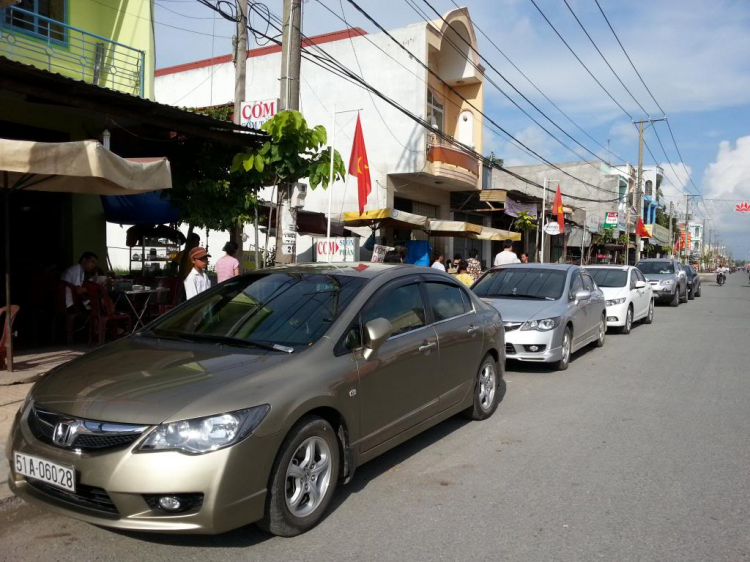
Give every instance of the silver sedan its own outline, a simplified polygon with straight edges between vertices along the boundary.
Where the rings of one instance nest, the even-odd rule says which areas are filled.
[[[578,266],[550,264],[513,264],[491,269],[482,276],[472,287],[474,293],[500,311],[504,323],[507,358],[523,361],[555,363],[558,370],[566,370],[572,353],[593,342],[598,348],[604,344],[606,329],[606,307],[604,295],[588,273]]]

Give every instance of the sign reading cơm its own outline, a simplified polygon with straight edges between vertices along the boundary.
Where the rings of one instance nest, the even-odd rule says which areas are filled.
[[[268,100],[242,102],[241,107],[241,125],[251,128],[258,129],[267,121],[271,119],[276,113],[278,109],[278,99],[270,99]]]

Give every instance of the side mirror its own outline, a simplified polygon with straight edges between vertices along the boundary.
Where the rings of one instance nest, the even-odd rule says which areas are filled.
[[[386,318],[377,318],[370,321],[364,326],[365,338],[365,345],[363,355],[367,361],[374,358],[378,350],[388,339],[391,335],[393,331],[393,326]]]
[[[642,281],[637,281],[635,287],[636,285],[636,289],[641,289],[646,288],[647,285],[646,282]]]
[[[577,302],[590,300],[592,295],[590,291],[583,289],[578,291],[575,294],[575,301]]]

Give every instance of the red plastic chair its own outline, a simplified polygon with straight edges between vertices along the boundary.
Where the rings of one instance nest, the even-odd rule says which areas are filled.
[[[0,370],[6,369],[6,363],[7,351],[6,347],[8,340],[11,336],[9,333],[6,319],[7,307],[0,307],[0,322],[2,322],[2,336],[0,339]],[[11,305],[10,310],[10,317],[11,329],[15,318],[20,308],[18,305]]]
[[[89,343],[92,344],[95,336],[99,346],[105,342],[108,329],[111,336],[114,339],[121,335],[129,334],[132,329],[132,320],[129,314],[115,312],[113,303],[106,289],[100,285],[88,281],[84,283],[91,305],[91,320],[89,336]],[[118,329],[122,330],[118,334]]]

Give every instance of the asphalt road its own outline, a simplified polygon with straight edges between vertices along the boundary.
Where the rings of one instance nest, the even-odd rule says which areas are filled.
[[[723,288],[704,281],[703,296],[679,308],[657,307],[654,325],[635,327],[630,336],[608,334],[604,348],[578,353],[566,373],[508,364],[508,393],[493,419],[471,423],[454,418],[359,469],[352,484],[339,489],[329,516],[311,533],[292,539],[271,538],[252,526],[217,537],[158,536],[112,532],[23,505],[8,505],[0,514],[0,557],[4,560],[230,561],[323,560],[432,561],[436,560],[573,561],[750,561],[750,334],[750,286],[745,274],[734,274]]]

